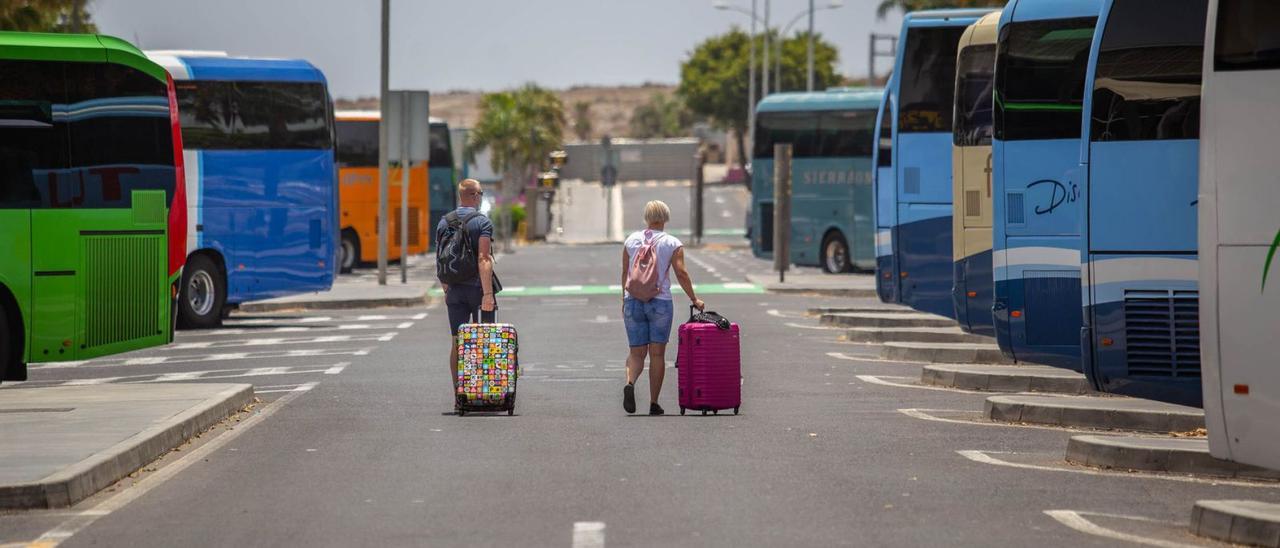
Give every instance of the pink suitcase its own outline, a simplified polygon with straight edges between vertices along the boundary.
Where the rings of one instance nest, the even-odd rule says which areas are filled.
[[[678,371],[679,406],[682,416],[688,410],[702,411],[704,415],[709,411],[716,413],[723,409],[732,409],[736,415],[741,405],[740,331],[737,323],[728,323],[729,329],[723,329],[714,323],[689,321],[678,328],[678,346],[676,364]]]

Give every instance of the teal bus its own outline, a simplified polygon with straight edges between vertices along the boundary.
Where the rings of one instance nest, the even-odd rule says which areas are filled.
[[[827,272],[845,272],[855,269],[870,270],[875,268],[873,207],[871,183],[872,153],[875,143],[873,132],[883,93],[881,88],[835,88],[820,92],[772,94],[761,100],[757,107],[752,176],[752,250],[757,257],[771,257],[773,250],[774,144],[787,143],[792,145],[792,186],[789,252],[791,263],[798,265],[820,266]]]
[[[3,380],[26,380],[28,363],[77,360],[164,344],[172,340],[174,295],[185,256],[186,211],[181,142],[173,83],[166,71],[125,41],[105,36],[0,32],[0,372]]]

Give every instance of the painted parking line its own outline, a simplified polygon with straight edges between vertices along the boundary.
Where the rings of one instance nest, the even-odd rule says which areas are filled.
[[[394,337],[397,333],[392,331],[384,333],[361,335],[329,335],[313,337],[295,338],[268,338],[189,342],[179,343],[163,348],[167,350],[184,350],[237,347],[244,346],[269,346],[334,343],[339,342],[359,342],[391,340],[387,337]]]
[[[1010,455],[1015,453],[1003,451],[963,450],[957,450],[956,453],[974,462],[1000,466],[1030,470],[1138,479],[1170,481],[1211,485],[1221,485],[1273,489],[1280,488],[1280,483],[1236,480],[1221,478],[1199,477],[1149,472],[1125,472],[1073,466],[1065,464],[1061,467],[1015,462],[996,457],[995,455]]]
[[[1127,533],[1103,527],[1087,519],[1085,515],[1161,524],[1186,529],[1186,523],[1181,524],[1137,516],[1066,510],[1045,510],[1045,514],[1068,527],[1082,533],[1104,538],[1163,548],[1196,548],[1197,545],[1181,543],[1162,539],[1155,539]]]
[[[374,348],[364,348],[340,350],[310,349],[232,353],[185,356],[163,356],[146,358],[146,365],[237,361],[238,360],[273,359],[305,357],[334,356],[346,355],[361,356],[368,355]],[[55,369],[136,366],[141,359],[109,358],[78,362],[53,362],[46,364],[34,364],[27,366],[32,369]]]
[[[543,286],[539,287],[521,286],[516,288],[506,287],[500,295],[545,297],[546,296],[572,296],[611,295],[621,290],[620,285],[596,285],[569,285]],[[755,284],[726,282],[713,284],[695,284],[694,288],[700,295],[729,294],[765,294],[764,288]],[[439,287],[431,290],[430,295],[437,297],[442,296],[443,292]]]

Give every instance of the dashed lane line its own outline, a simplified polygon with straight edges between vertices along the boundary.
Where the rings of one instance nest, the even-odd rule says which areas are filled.
[[[289,366],[237,369],[225,369],[154,374],[148,374],[65,380],[32,381],[32,384],[44,386],[76,386],[97,385],[113,383],[124,384],[145,384],[199,380],[222,380],[249,377],[306,374],[320,374],[335,375],[340,374],[349,366],[351,362],[341,362],[331,365]]]
[[[606,526],[605,522],[594,521],[590,522],[575,522],[573,527],[572,548],[604,548],[606,539]]]
[[[529,296],[539,297],[558,296],[576,296],[611,295],[621,290],[620,285],[587,285],[568,285],[537,287],[518,286],[514,287],[505,287],[500,296],[516,297]],[[694,284],[694,288],[700,295],[725,294],[761,294],[765,293],[764,289],[756,284],[744,283],[717,283],[713,284]],[[431,295],[438,297],[444,294],[442,290],[436,288],[431,291]]]

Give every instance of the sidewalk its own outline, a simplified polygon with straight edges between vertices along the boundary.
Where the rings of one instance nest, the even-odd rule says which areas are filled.
[[[790,272],[786,274],[784,282],[779,282],[777,273],[763,274],[747,274],[746,278],[749,282],[763,287],[766,291],[778,293],[808,293],[831,296],[867,298],[877,297],[874,274],[836,274],[814,273],[794,273]]]
[[[4,389],[0,394],[0,428],[5,443],[0,444],[0,509],[54,508],[72,505],[121,479],[250,404],[254,398],[251,384],[106,384],[102,385]]]
[[[241,304],[239,311],[254,313],[301,309],[342,309],[419,306],[427,303],[429,291],[437,285],[434,273],[434,255],[409,256],[407,284],[400,284],[400,264],[389,264],[387,268],[387,285],[377,284],[377,266],[354,269],[353,273],[339,275],[329,291],[302,294]]]

